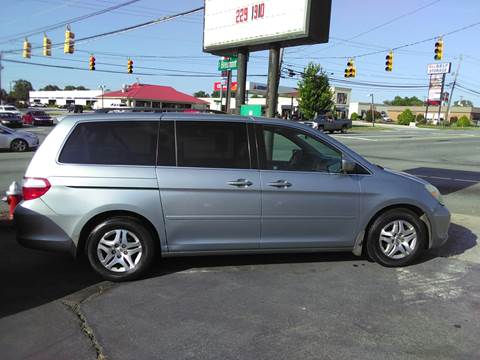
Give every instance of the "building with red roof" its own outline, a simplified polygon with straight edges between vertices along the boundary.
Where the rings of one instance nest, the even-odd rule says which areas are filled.
[[[120,104],[131,107],[143,107],[163,109],[204,109],[208,108],[209,103],[185,93],[180,92],[170,86],[152,85],[148,84],[134,83],[135,84],[125,86],[120,90],[117,91],[107,92],[97,97],[102,99],[97,103],[97,107],[105,107],[120,106]]]

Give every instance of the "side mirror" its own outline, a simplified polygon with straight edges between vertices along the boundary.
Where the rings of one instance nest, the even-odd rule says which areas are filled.
[[[345,173],[351,173],[355,170],[356,166],[356,162],[346,158],[342,158],[342,172]]]

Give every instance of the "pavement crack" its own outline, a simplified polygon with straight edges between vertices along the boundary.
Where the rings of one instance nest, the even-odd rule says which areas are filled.
[[[90,294],[87,296],[77,296],[79,295],[83,295],[84,291],[80,292],[79,294],[75,294],[69,299],[64,299],[60,301],[76,316],[80,323],[80,328],[82,332],[87,338],[96,352],[97,357],[95,358],[98,360],[106,360],[107,358],[105,354],[102,346],[98,340],[93,329],[89,324],[85,314],[81,309],[81,305],[101,295],[109,288],[114,285],[108,286],[98,286],[96,290],[92,293],[90,293],[93,288],[86,289]]]

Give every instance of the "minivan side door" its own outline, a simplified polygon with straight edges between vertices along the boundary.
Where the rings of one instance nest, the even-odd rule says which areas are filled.
[[[246,121],[223,121],[181,120],[171,121],[167,118],[160,123],[170,122],[174,127],[175,143],[168,146],[175,147],[175,160],[169,164],[161,155],[165,143],[160,135],[157,174],[165,220],[168,246],[168,252],[187,252],[258,249],[260,239],[260,214],[261,210],[259,170],[251,158],[250,147],[255,134],[248,132]]]
[[[259,149],[262,189],[262,223],[261,248],[275,249],[280,248],[326,248],[337,249],[353,247],[359,214],[360,202],[360,188],[358,176],[341,173],[342,153],[319,138],[293,127],[268,125],[256,125],[256,132]]]

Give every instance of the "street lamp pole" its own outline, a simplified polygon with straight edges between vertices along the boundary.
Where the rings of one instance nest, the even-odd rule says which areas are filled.
[[[104,106],[104,89],[107,87],[104,85],[100,85],[99,87],[101,90],[102,91],[101,96],[101,107],[103,110]]]
[[[374,94],[372,93],[370,94],[371,100],[371,111],[372,121],[373,127],[375,126],[375,122],[374,105]]]

